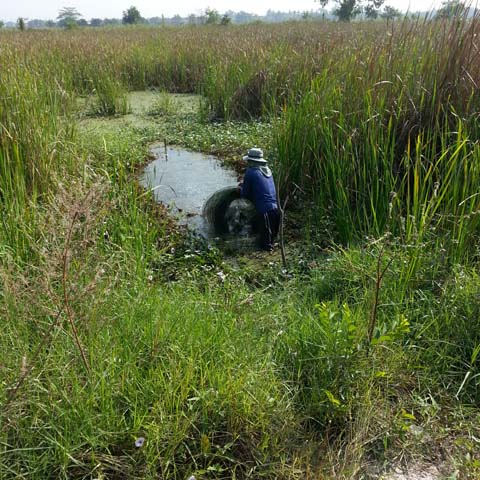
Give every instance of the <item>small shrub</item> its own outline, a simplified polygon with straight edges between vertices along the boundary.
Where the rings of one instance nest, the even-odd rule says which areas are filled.
[[[357,321],[354,314],[346,304],[340,307],[330,303],[323,303],[316,306],[317,314],[299,320],[282,338],[279,349],[279,358],[284,367],[285,372],[297,386],[297,399],[300,408],[306,419],[323,427],[330,423],[342,424],[353,392],[350,388],[355,376],[355,371],[352,367],[356,364],[359,340]]]

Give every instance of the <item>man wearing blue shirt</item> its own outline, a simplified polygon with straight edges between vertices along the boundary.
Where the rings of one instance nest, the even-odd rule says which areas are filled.
[[[254,205],[258,215],[258,226],[260,238],[260,242],[262,249],[270,251],[273,249],[273,242],[278,233],[280,224],[281,215],[278,207],[275,186],[271,170],[267,165],[267,161],[264,159],[262,150],[258,148],[251,148],[243,158],[247,163],[247,169],[244,177],[243,184],[239,185],[241,198],[245,198],[251,201]]]

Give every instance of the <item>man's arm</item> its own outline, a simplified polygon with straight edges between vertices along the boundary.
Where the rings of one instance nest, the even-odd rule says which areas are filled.
[[[239,184],[240,192],[240,197],[250,199],[251,193],[251,176],[249,171],[247,169],[247,171],[244,177],[243,183]]]

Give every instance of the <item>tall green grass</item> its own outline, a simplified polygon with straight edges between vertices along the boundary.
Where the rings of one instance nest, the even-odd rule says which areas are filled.
[[[463,22],[418,24],[406,22],[378,37],[379,42],[360,45],[365,50],[354,55],[350,50],[358,49],[358,42],[349,42],[338,51],[336,64],[320,73],[302,97],[284,108],[277,129],[277,142],[278,165],[285,194],[295,189],[315,198],[318,214],[333,219],[339,241],[346,242],[368,235],[380,235],[389,230],[405,242],[421,244],[428,237],[439,238],[442,234],[453,261],[471,252],[472,238],[478,238],[478,213],[480,205],[478,194],[478,129],[475,112],[478,108],[478,62],[469,54],[478,26],[475,20]]]
[[[21,256],[29,252],[29,244],[34,243],[38,233],[35,228],[37,212],[36,205],[44,199],[53,184],[60,181],[62,175],[74,162],[69,146],[73,139],[72,122],[66,116],[70,108],[71,96],[58,84],[39,73],[44,66],[40,67],[34,58],[28,61],[18,56],[12,45],[6,45],[2,52],[1,61],[3,65],[0,86],[0,205],[2,209],[2,228],[0,232],[0,241],[11,247],[15,255]]]
[[[2,437],[0,471],[9,479],[16,472],[28,472],[29,478],[84,478],[95,474],[110,477],[125,475],[131,478],[186,478],[192,474],[222,479],[229,472],[240,477],[273,478],[276,465],[287,459],[288,438],[294,431],[294,417],[288,390],[277,380],[267,338],[258,327],[255,312],[247,309],[240,323],[235,312],[236,306],[244,297],[244,292],[212,288],[206,293],[189,284],[158,289],[137,277],[134,297],[124,296],[123,279],[116,286],[123,295],[110,295],[108,301],[97,296],[88,311],[96,314],[79,327],[91,364],[96,366],[90,375],[83,373],[73,343],[64,342],[62,329],[56,330],[53,348],[43,353],[32,377],[28,379],[25,391],[9,408],[9,415],[18,419],[14,424],[7,424],[8,437]],[[25,351],[23,340],[29,329],[27,322],[16,325],[9,320],[9,333],[2,336],[14,348]],[[215,309],[212,304],[225,301],[228,297],[228,311]],[[146,440],[142,448],[135,448],[135,442],[140,436]],[[100,284],[96,286],[100,293],[105,287]],[[3,341],[2,350],[8,346]]]

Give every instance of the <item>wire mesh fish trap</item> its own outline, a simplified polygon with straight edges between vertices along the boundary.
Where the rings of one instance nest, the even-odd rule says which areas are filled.
[[[216,192],[209,197],[205,203],[203,210],[203,215],[214,228],[218,234],[231,234],[245,236],[254,233],[256,212],[252,203],[248,200],[240,198],[237,187],[226,187]]]

